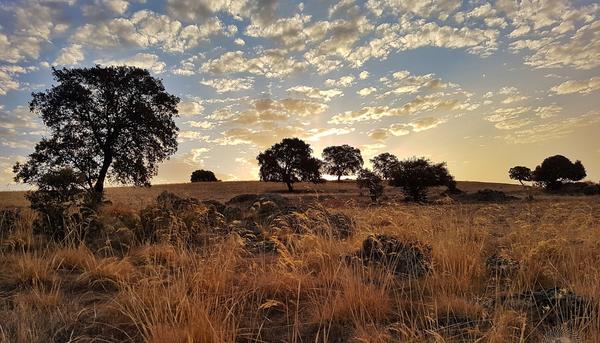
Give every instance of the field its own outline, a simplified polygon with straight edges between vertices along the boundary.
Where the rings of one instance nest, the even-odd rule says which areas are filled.
[[[372,205],[351,182],[297,185],[298,193],[283,194],[284,185],[253,182],[227,182],[205,184],[160,185],[145,189],[113,187],[106,192],[110,203],[88,224],[90,235],[54,242],[32,233],[35,214],[26,208],[21,209],[12,229],[0,234],[0,342],[464,342],[600,342],[600,198],[596,196],[554,196],[512,185],[459,182],[458,188],[471,193],[484,188],[498,189],[515,198],[495,201],[464,201],[443,197],[435,189],[428,205],[404,203],[396,190],[386,188],[387,200]],[[269,192],[276,195],[239,198],[224,208],[182,198],[214,199],[223,202],[239,194]],[[27,207],[22,193],[0,193],[0,207]],[[156,197],[166,190],[183,198],[165,196],[155,205]],[[82,223],[72,226],[73,231],[81,230]]]

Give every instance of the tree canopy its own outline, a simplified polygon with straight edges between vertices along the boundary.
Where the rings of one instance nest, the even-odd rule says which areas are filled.
[[[340,146],[331,146],[324,149],[322,154],[323,158],[324,166],[326,173],[337,176],[339,182],[342,176],[350,175],[354,174],[362,168],[363,162],[360,150],[345,144]]]
[[[374,157],[370,160],[373,166],[373,171],[379,175],[379,176],[385,180],[389,180],[392,176],[393,171],[397,166],[399,162],[398,158],[394,155],[386,152],[378,155]]]
[[[128,66],[110,67],[95,66],[90,68],[53,69],[54,80],[58,83],[46,91],[32,94],[33,98],[30,104],[30,110],[41,117],[49,132],[49,137],[45,137],[38,143],[26,162],[15,166],[16,180],[34,184],[41,177],[49,172],[69,168],[82,177],[86,188],[89,192],[101,196],[106,178],[115,182],[140,186],[149,185],[151,177],[156,174],[157,164],[177,151],[177,128],[173,118],[178,115],[177,107],[179,98],[166,92],[161,80],[152,77],[147,70]]]
[[[562,185],[563,182],[579,181],[586,176],[586,171],[581,161],[571,162],[567,157],[560,155],[555,155],[545,159],[541,164],[536,167],[533,173],[533,181],[543,185],[546,189],[553,190],[559,189]]]
[[[399,162],[393,173],[390,182],[392,186],[400,187],[408,200],[417,201],[425,201],[427,197],[427,190],[429,187],[442,186],[446,186],[450,189],[454,188],[456,184],[452,175],[450,175],[445,163],[441,163],[433,164],[430,160],[423,158],[411,158]]]
[[[191,182],[212,182],[219,181],[213,172],[208,170],[204,170],[200,169],[195,171],[191,174]]]
[[[509,169],[509,175],[510,179],[516,180],[520,182],[522,186],[523,184],[524,186],[523,181],[531,181],[532,179],[532,172],[528,167],[522,166],[516,166],[514,167]]]
[[[289,192],[293,191],[293,184],[297,182],[321,182],[321,176],[320,172],[321,166],[321,161],[311,156],[312,152],[310,145],[297,138],[285,138],[279,143],[275,144],[270,148],[260,153],[257,157],[260,169],[260,181],[282,182],[286,184]]]

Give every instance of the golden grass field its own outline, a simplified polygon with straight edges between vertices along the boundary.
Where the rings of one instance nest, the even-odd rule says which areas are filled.
[[[151,242],[136,235],[140,210],[151,204],[164,189],[182,196],[224,201],[238,194],[282,191],[282,184],[247,182],[165,185],[148,188],[111,188],[106,193],[111,202],[98,216],[104,230],[91,241],[69,240],[57,243],[32,234],[33,212],[23,209],[15,231],[0,238],[0,342],[404,342],[600,342],[600,318],[596,309],[600,306],[600,197],[552,196],[532,191],[536,199],[494,203],[464,203],[438,200],[424,206],[397,201],[397,190],[385,189],[391,199],[379,205],[371,205],[350,182],[331,182],[321,185],[299,185],[297,194],[286,195],[291,201],[312,203],[294,215],[294,226],[270,219],[257,219],[260,234],[276,244],[278,252],[253,252],[239,234],[215,235],[206,209],[199,208],[170,217],[167,235]],[[371,234],[386,234],[407,242],[418,241],[431,247],[431,269],[426,275],[395,275],[387,265],[365,264],[352,257]],[[543,306],[518,296],[556,287],[585,299],[585,311],[575,314],[571,305],[560,303]],[[459,188],[468,191],[492,187],[523,198],[526,193],[521,186],[459,182]],[[337,225],[326,218],[338,212],[352,219],[354,230],[346,239],[336,235]],[[22,193],[0,193],[0,207],[27,206]],[[499,256],[515,264],[504,270],[490,268],[491,256]],[[201,239],[179,240],[181,231],[192,228]]]

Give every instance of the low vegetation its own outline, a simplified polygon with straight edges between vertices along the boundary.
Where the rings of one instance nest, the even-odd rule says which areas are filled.
[[[182,197],[166,192],[138,209],[115,205],[103,207],[88,223],[73,220],[62,240],[32,232],[38,216],[29,209],[1,211],[0,241],[0,342],[80,342],[84,341],[135,342],[275,342],[279,341],[344,342],[538,342],[559,332],[564,337],[581,337],[582,343],[600,341],[599,299],[600,289],[599,251],[600,203],[588,197],[559,197],[499,202],[476,201],[433,205],[416,205],[403,202],[391,189],[386,200],[374,206],[367,197],[350,203],[336,196],[320,199],[274,194],[241,194],[225,202],[211,201]],[[86,225],[87,236],[72,235]],[[430,200],[443,199],[436,193],[429,195]]]

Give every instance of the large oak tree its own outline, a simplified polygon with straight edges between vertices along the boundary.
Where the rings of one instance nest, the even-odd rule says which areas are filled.
[[[46,91],[32,94],[33,98],[30,104],[30,110],[40,116],[49,134],[38,143],[26,162],[15,166],[16,180],[35,184],[48,173],[66,168],[70,168],[84,179],[84,185],[90,193],[101,197],[106,179],[123,184],[149,185],[151,177],[157,172],[157,164],[177,151],[177,128],[173,118],[178,115],[177,107],[179,98],[166,92],[161,80],[153,77],[147,70],[128,66],[108,67],[95,66],[90,68],[62,69],[52,69],[56,84]]]
[[[340,181],[342,176],[351,175],[357,172],[362,168],[363,162],[360,150],[345,144],[338,146],[330,146],[325,148],[322,153],[325,171],[329,174],[337,176],[338,181]]]
[[[284,182],[287,185],[288,191],[292,192],[294,183],[303,181],[314,182],[321,182],[321,176],[320,171],[321,165],[321,161],[311,156],[312,152],[310,145],[297,138],[285,138],[279,143],[275,144],[270,148],[265,151],[260,153],[257,158],[260,168],[260,181]]]

